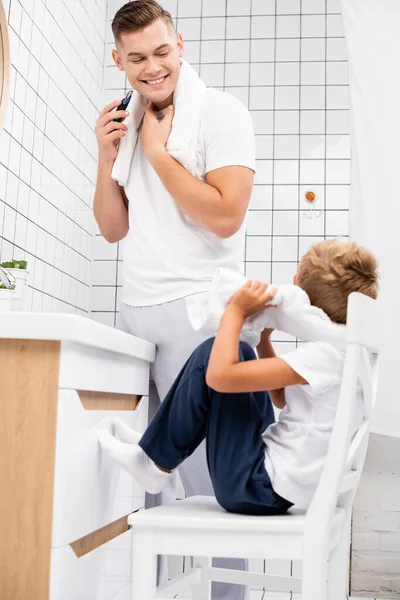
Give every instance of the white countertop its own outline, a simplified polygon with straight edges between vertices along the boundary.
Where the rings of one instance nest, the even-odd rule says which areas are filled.
[[[108,326],[99,323],[88,318],[76,315],[52,313],[14,312],[0,312],[0,338],[9,339],[59,340],[63,342],[73,342],[130,356],[152,362],[155,358],[155,345],[151,343]]]

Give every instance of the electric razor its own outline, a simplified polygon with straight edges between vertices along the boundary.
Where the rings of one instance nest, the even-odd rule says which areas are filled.
[[[126,110],[131,98],[133,91],[131,89],[123,99],[121,103],[116,109],[116,111]],[[125,119],[122,117],[123,118],[118,118],[112,120],[116,122],[121,122]]]

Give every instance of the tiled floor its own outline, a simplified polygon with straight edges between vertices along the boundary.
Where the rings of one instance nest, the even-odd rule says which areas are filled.
[[[297,594],[287,594],[283,593],[276,595],[266,595],[269,593],[258,590],[252,590],[250,592],[248,600],[301,600],[301,596]],[[130,585],[128,585],[115,596],[112,597],[112,600],[131,600],[130,591]],[[365,599],[352,597],[348,600],[380,600],[378,599]],[[187,600],[194,597],[189,595],[185,594],[184,599]]]
[[[291,594],[285,593],[278,593],[264,592],[260,590],[251,590],[249,596],[248,600],[301,600],[301,595],[295,593]],[[356,597],[352,597],[348,600],[380,600],[372,598],[367,599]],[[193,596],[188,596],[184,595],[185,600],[190,598]]]
[[[97,600],[131,600],[131,584],[121,578],[114,578],[114,580],[110,580],[108,586],[103,586],[103,588],[97,597]],[[265,592],[261,590],[251,590],[247,599],[248,600],[302,600],[301,595],[294,593]],[[177,597],[177,600],[190,600],[194,598],[192,594],[189,590],[181,596]],[[351,596],[348,600],[381,600],[378,598],[364,598]]]
[[[270,592],[265,592],[258,590],[251,590],[248,600],[301,600],[301,595],[295,593],[291,594],[283,593],[277,593],[273,594]],[[367,600],[365,599],[352,597],[348,600]],[[378,600],[379,599],[373,599],[369,598],[368,600]]]
[[[283,593],[279,594],[271,595],[271,593],[259,591],[260,590],[254,590],[250,592],[249,600],[301,600],[301,595],[293,593],[294,594],[287,594]],[[352,597],[348,600],[379,600],[377,599],[365,599]]]

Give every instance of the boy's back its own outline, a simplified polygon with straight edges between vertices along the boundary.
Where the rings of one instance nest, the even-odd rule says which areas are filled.
[[[293,352],[280,357],[295,373],[301,384],[282,384],[285,404],[277,423],[271,425],[263,434],[266,455],[265,465],[274,489],[279,495],[300,507],[308,507],[318,484],[329,446],[340,394],[346,349],[344,345],[335,345],[324,342],[312,342]],[[346,324],[348,296],[353,292],[359,292],[376,299],[378,291],[377,259],[364,248],[354,243],[333,239],[314,244],[302,258],[294,280],[307,294],[312,304],[323,310],[334,323]],[[353,427],[354,434],[363,419],[362,399],[360,387]]]
[[[262,435],[265,446],[265,465],[275,491],[280,495],[300,507],[307,508],[317,487],[327,452],[333,428],[340,391],[345,355],[345,346],[328,344],[323,342],[313,342],[281,357],[295,371],[307,381],[309,385],[293,385],[285,388],[286,407],[280,413],[278,421],[270,426]],[[361,389],[360,388],[354,423],[354,432],[358,429],[363,417]]]

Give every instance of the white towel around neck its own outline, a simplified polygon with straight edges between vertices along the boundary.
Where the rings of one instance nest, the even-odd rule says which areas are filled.
[[[166,147],[168,153],[192,174],[196,175],[196,149],[200,125],[201,109],[205,94],[206,87],[193,68],[186,61],[182,60],[180,74],[173,98],[173,104],[175,109],[171,132]],[[123,121],[128,128],[125,136],[121,138],[117,157],[112,168],[112,178],[122,186],[126,186],[128,180],[133,157],[138,138],[139,129],[148,103],[140,94],[134,91],[127,109],[131,114]]]
[[[267,308],[261,312],[246,319],[239,338],[254,348],[259,343],[261,332],[266,328],[271,328],[288,333],[306,342],[321,341],[337,344],[345,344],[345,326],[332,322],[323,310],[312,305],[307,294],[300,287],[293,285],[281,285],[278,289],[273,301],[274,308]],[[190,321],[194,329],[211,337],[215,335],[227,303],[238,289],[246,282],[247,278],[236,272],[225,268],[219,268],[215,276],[209,292],[186,297],[186,305]]]

